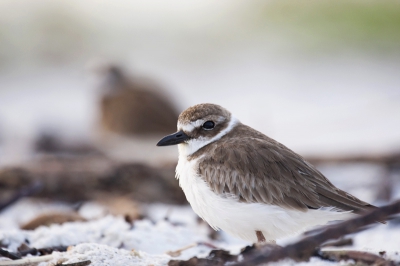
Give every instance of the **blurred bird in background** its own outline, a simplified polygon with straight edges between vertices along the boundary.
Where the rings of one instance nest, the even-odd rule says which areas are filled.
[[[150,80],[135,78],[128,78],[121,67],[117,65],[109,63],[99,63],[93,68],[94,73],[97,77],[97,87],[100,98],[101,125],[103,129],[117,134],[129,136],[143,136],[164,134],[176,129],[176,121],[178,114],[173,104],[163,93],[155,83]]]
[[[97,124],[95,127],[95,142],[106,154],[115,159],[125,161],[137,161],[154,164],[160,159],[165,161],[177,154],[171,149],[162,154],[154,147],[154,140],[176,129],[176,122],[179,114],[176,109],[173,103],[157,83],[147,78],[132,76],[128,76],[122,67],[116,64],[101,60],[97,60],[89,63],[88,67],[91,85],[94,89],[97,100]]]

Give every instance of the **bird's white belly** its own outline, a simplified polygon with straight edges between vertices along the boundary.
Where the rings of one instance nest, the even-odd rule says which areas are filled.
[[[349,217],[349,213],[345,213],[335,212],[328,209],[322,210],[310,210],[303,212],[292,210],[288,210],[277,206],[258,203],[246,203],[240,202],[232,197],[222,197],[213,192],[201,177],[196,174],[197,160],[188,161],[184,158],[180,157],[176,171],[179,182],[185,194],[195,213],[207,222],[216,230],[221,229],[239,238],[252,242],[257,242],[256,231],[261,231],[267,240],[274,240],[294,233],[303,231],[317,225],[321,225],[333,220],[341,220]]]

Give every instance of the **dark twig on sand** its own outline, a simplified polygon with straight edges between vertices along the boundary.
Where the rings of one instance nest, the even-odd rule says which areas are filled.
[[[89,260],[85,260],[87,261],[82,261],[73,263],[63,264],[65,263],[59,264],[54,265],[56,266],[86,266],[91,264],[91,261]]]
[[[64,252],[67,251],[68,247],[66,246],[53,246],[55,247],[40,248],[36,250],[39,251],[41,255],[52,254],[53,250],[54,251]]]
[[[0,256],[6,257],[13,260],[17,260],[29,254],[34,255],[40,254],[40,256],[51,254],[54,251],[64,252],[67,251],[68,246],[53,246],[55,247],[39,248],[40,249],[33,248],[29,248],[25,250],[17,252],[10,252],[4,249],[0,248]]]
[[[392,215],[400,213],[400,200],[389,205],[376,209],[371,212],[364,214],[352,219],[333,225],[322,228],[315,233],[305,237],[299,241],[282,248],[277,248],[271,249],[271,247],[261,248],[248,255],[244,260],[234,265],[238,266],[253,265],[281,260],[282,259],[289,258],[297,261],[308,260],[318,246],[330,239],[334,239],[365,229],[366,225],[376,224],[376,221],[383,221],[389,219]]]
[[[315,256],[325,260],[338,262],[342,260],[352,260],[358,263],[369,265],[390,266],[394,266],[399,264],[392,261],[387,260],[377,255],[367,252],[358,251],[352,250],[344,250],[324,251],[320,251],[320,250],[313,254]]]
[[[0,203],[0,212],[4,209],[16,202],[20,199],[24,197],[30,196],[40,191],[42,187],[42,184],[39,182],[34,182],[34,183],[15,192],[16,193],[9,198],[9,199],[4,202]]]
[[[15,253],[10,252],[1,248],[0,249],[0,256],[2,256],[13,260],[20,259],[21,259],[21,256]]]

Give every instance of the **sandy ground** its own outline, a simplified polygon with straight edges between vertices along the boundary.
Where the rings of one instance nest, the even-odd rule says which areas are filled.
[[[102,206],[95,203],[85,203],[78,212],[89,221],[83,222],[72,222],[46,227],[42,226],[32,231],[25,231],[18,228],[22,224],[42,213],[55,212],[67,212],[72,210],[73,206],[61,203],[32,201],[27,199],[21,201],[7,209],[0,214],[0,243],[11,251],[15,251],[23,243],[29,243],[29,246],[39,248],[59,246],[76,246],[66,252],[54,252],[52,263],[60,262],[69,263],[87,260],[91,260],[94,265],[111,265],[131,263],[138,265],[166,265],[170,259],[188,259],[194,256],[205,257],[212,249],[206,245],[193,245],[197,243],[205,243],[212,244],[219,248],[228,250],[234,254],[250,243],[231,237],[223,232],[219,233],[217,239],[210,239],[211,230],[205,223],[200,222],[189,206],[183,207],[159,204],[144,205],[146,219],[135,221],[132,226],[122,217],[106,215]],[[330,166],[321,167],[322,171],[333,179],[335,184],[366,201],[372,201],[375,196],[370,190],[379,184],[378,174],[380,170],[379,166],[349,165],[345,168]],[[399,261],[400,241],[400,227],[394,222],[385,225],[378,224],[369,229],[351,236],[355,242],[352,246],[341,248],[371,252],[377,254],[381,251],[386,251],[386,258]],[[295,265],[338,265],[335,263],[313,258],[308,262],[301,263]],[[192,245],[176,257],[170,257],[167,252],[180,249]],[[296,240],[298,236],[278,240],[278,244],[285,245]],[[285,260],[275,265],[291,265],[296,263]],[[349,177],[343,174],[345,172],[356,177],[349,183]],[[394,193],[398,195],[400,188],[398,183]],[[42,261],[41,266],[53,265]],[[359,181],[364,181],[363,185],[356,185]]]

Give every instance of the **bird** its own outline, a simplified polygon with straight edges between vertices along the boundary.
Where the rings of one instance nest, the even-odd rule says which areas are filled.
[[[144,136],[161,134],[162,135],[175,130],[176,120],[179,114],[174,105],[162,91],[158,85],[148,79],[128,76],[122,67],[114,63],[110,63],[101,61],[95,61],[89,66],[92,80],[98,92],[99,96],[100,122],[103,130],[124,136]]]
[[[91,137],[96,147],[102,152],[113,159],[122,162],[140,162],[156,166],[172,160],[177,157],[177,151],[173,149],[165,149],[161,152],[154,146],[155,142],[165,135],[176,130],[176,123],[179,113],[174,101],[168,97],[165,90],[152,79],[129,74],[121,65],[101,58],[88,63],[86,67],[88,74],[87,76],[96,100],[96,117]]]
[[[209,224],[215,230],[222,230],[234,236],[253,243],[276,243],[276,240],[288,236],[334,221],[347,219],[376,207],[336,187],[319,171],[301,156],[277,141],[242,123],[226,109],[216,104],[202,103],[188,108],[179,115],[177,125],[178,132],[166,136],[158,142],[157,146],[178,145],[179,157],[176,169],[176,176],[183,191],[194,212]]]

